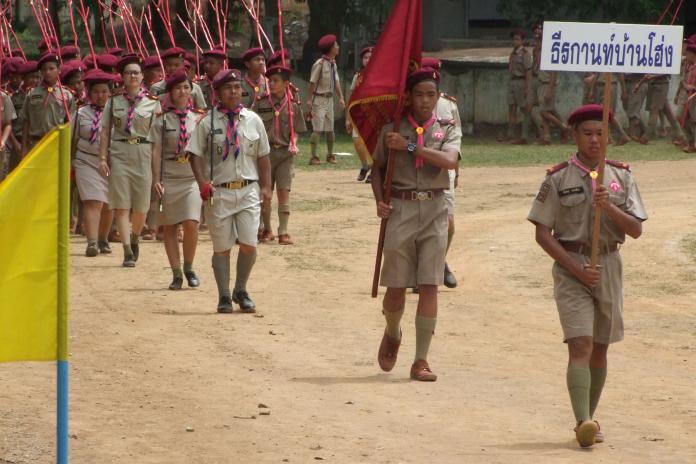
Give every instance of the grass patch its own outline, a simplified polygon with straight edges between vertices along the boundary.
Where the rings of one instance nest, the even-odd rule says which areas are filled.
[[[466,136],[462,143],[462,167],[510,166],[553,165],[568,159],[575,150],[575,146],[570,144],[543,146],[533,144],[524,146],[502,144],[493,139]],[[621,147],[610,146],[607,158],[628,162],[643,160],[666,161],[694,159],[694,156],[683,152],[672,145],[668,139],[660,139],[646,146],[632,142]],[[317,166],[309,166],[310,151],[309,136],[302,136],[298,144],[301,154],[296,163],[296,168],[300,170],[322,171],[327,170],[346,170],[353,169],[357,172],[361,166],[358,156],[337,156],[338,164],[332,165],[324,163],[326,149],[325,138],[320,141],[318,152],[323,164]],[[334,152],[342,152],[355,153],[351,137],[346,134],[337,134]]]
[[[688,256],[691,261],[696,262],[696,233],[692,233],[694,234],[689,234],[685,236],[681,239],[680,245],[685,254]]]
[[[346,204],[342,202],[340,198],[332,196],[327,197],[318,197],[314,199],[302,200],[293,200],[293,210],[305,212],[316,212],[334,209],[347,206]]]

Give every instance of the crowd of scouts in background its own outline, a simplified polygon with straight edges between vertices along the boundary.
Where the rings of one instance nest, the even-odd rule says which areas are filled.
[[[696,100],[692,97],[696,92],[696,34],[685,39],[683,45],[683,56],[679,86],[673,100],[668,98],[671,76],[667,75],[633,74],[617,74],[612,77],[612,99],[609,106],[615,114],[619,98],[628,120],[628,127],[624,128],[616,118],[611,127],[616,138],[609,137],[618,147],[632,141],[645,145],[659,137],[668,137],[667,123],[670,127],[673,144],[688,153],[696,152],[695,136],[696,126]],[[509,58],[509,73],[508,106],[509,112],[507,133],[498,141],[524,145],[535,141],[542,146],[552,144],[552,129],[557,130],[561,144],[569,141],[570,130],[557,110],[556,103],[558,83],[558,73],[541,70],[543,26],[539,23],[533,27],[534,44],[531,53],[525,46],[525,31],[517,29],[510,33],[513,49]],[[604,76],[597,73],[588,73],[582,76],[583,91],[582,104],[602,104],[604,96]],[[518,117],[521,112],[521,130],[518,126]],[[647,111],[647,124],[643,121]],[[536,131],[536,138],[532,130],[532,124]]]

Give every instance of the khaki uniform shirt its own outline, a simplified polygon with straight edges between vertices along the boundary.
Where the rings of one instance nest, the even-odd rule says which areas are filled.
[[[111,156],[126,155],[130,149],[137,150],[146,145],[130,145],[127,141],[134,138],[144,138],[151,141],[150,134],[155,116],[162,111],[158,97],[150,95],[144,96],[135,106],[135,112],[130,134],[125,131],[130,104],[122,94],[110,98],[105,107],[102,119],[102,129],[111,128],[111,137],[110,152]],[[151,148],[148,144],[147,151]]]
[[[282,101],[272,97],[268,97],[259,101],[256,112],[261,118],[264,124],[270,145],[275,148],[288,147],[290,143],[289,113],[287,104],[282,105]],[[293,128],[296,134],[306,132],[307,128],[300,104],[294,101],[292,106],[293,114]],[[276,134],[275,121],[276,116],[280,118],[280,129],[278,134]]]
[[[189,141],[186,151],[196,156],[203,157],[204,163],[206,180],[210,181],[211,153],[213,158],[212,165],[213,174],[212,183],[216,185],[228,182],[246,180],[259,180],[257,159],[269,154],[270,150],[268,139],[262,120],[253,112],[245,108],[241,110],[237,127],[240,151],[237,157],[234,156],[235,146],[231,144],[227,159],[223,160],[224,148],[227,143],[226,136],[228,121],[227,115],[214,108],[209,111],[198,123],[197,127]]]
[[[549,170],[529,213],[528,218],[531,222],[541,224],[552,229],[554,237],[559,241],[576,242],[589,246],[592,242],[592,231],[594,219],[594,209],[592,205],[592,184],[590,175],[572,163],[564,163]],[[605,170],[604,183],[608,188],[610,201],[623,211],[642,221],[647,220],[647,214],[635,181],[627,165],[620,167],[614,166],[607,162]],[[601,250],[613,245],[624,243],[626,235],[603,213],[599,243]]]
[[[35,87],[27,95],[22,110],[22,116],[25,121],[29,120],[29,138],[33,140],[39,139],[55,127],[68,121],[68,112],[71,116],[76,110],[75,102],[71,91],[66,87],[57,84],[51,87],[52,92],[49,94],[48,88],[43,83]]]
[[[405,151],[395,152],[395,166],[392,187],[397,190],[414,190],[423,191],[435,189],[449,189],[449,178],[448,171],[425,162],[422,168],[417,169],[415,165],[415,157],[410,155]],[[454,150],[459,154],[462,136],[460,127],[453,124],[449,121],[438,120],[424,131],[424,147],[442,151]],[[393,126],[389,124],[382,129],[372,158],[386,162],[389,151],[385,143],[385,134],[393,131]],[[416,129],[403,117],[399,132],[410,142],[417,142]]]
[[[180,122],[179,118],[169,107],[164,113],[160,113],[155,117],[150,135],[151,141],[155,144],[159,143],[162,144],[162,157],[165,161],[175,159],[177,150],[180,131]],[[195,132],[198,122],[205,114],[204,110],[193,109],[189,111],[185,123],[189,141]],[[179,157],[186,157],[186,146],[179,155]]]
[[[212,102],[213,94],[213,90],[211,80],[209,80],[207,76],[202,76],[197,82],[197,84],[200,88],[203,95],[204,100],[206,104],[206,108],[212,108],[216,102]]]
[[[438,118],[442,120],[453,120],[456,126],[461,127],[461,120],[455,98],[443,93],[441,93],[436,106],[435,112]]]
[[[532,52],[533,58],[533,63],[532,70],[533,76],[537,78],[540,83],[550,83],[552,74],[552,72],[546,71],[540,69],[541,61],[541,45],[539,45],[534,47]]]
[[[13,132],[16,138],[21,142],[22,129],[24,124],[23,111],[22,111],[27,94],[25,90],[21,89],[17,91],[10,94],[10,98],[14,107],[17,117],[12,121],[13,128]]]
[[[340,85],[336,62],[335,61],[322,57],[317,60],[312,67],[310,77],[310,83],[316,85],[315,93],[319,94],[336,93],[336,88]]]
[[[16,111],[11,98],[6,92],[0,90],[0,96],[2,99],[2,121],[3,125],[11,124],[17,117]]]
[[[91,105],[85,105],[78,109],[73,127],[73,145],[81,152],[92,155],[99,156],[100,138],[102,131],[101,119],[98,128],[97,137],[94,143],[90,143],[92,125],[96,114],[95,108]],[[102,119],[105,113],[102,111]]]
[[[260,75],[255,83],[248,75],[247,75],[241,80],[242,90],[242,103],[244,107],[255,111],[257,105],[259,101],[267,97],[269,91],[268,88],[268,82],[264,75]]]
[[[513,78],[524,78],[527,71],[533,68],[532,56],[523,45],[512,51],[509,58],[509,72]]]
[[[206,100],[199,84],[192,82],[192,92],[191,97],[194,108],[199,109],[207,109]],[[165,99],[164,95],[167,93],[166,88],[166,83],[165,79],[155,83],[150,87],[149,92],[153,95],[159,98],[164,101]]]

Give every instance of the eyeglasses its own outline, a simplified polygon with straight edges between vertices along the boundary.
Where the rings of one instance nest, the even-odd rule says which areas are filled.
[[[124,70],[123,75],[128,76],[136,76],[142,73],[140,72],[142,71],[125,71]]]

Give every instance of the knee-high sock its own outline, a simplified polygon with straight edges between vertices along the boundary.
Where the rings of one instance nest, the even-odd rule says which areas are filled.
[[[290,204],[278,204],[278,214],[279,222],[278,233],[279,235],[283,234],[287,234],[288,225],[290,214]]]
[[[311,136],[310,135],[311,156],[314,158],[318,157],[317,156],[317,146],[319,142],[320,138],[320,134],[317,132],[313,132]]]
[[[327,155],[332,155],[333,153],[335,136],[333,131],[326,133],[327,145]]]
[[[580,422],[591,419],[590,408],[590,398],[591,376],[589,368],[581,368],[569,366],[567,370],[567,386],[569,393],[572,407],[576,420]]]
[[[607,367],[603,368],[590,368],[591,379],[589,405],[590,411],[590,416],[593,417],[600,399],[607,375]]]
[[[214,254],[212,258],[212,265],[216,282],[218,288],[219,296],[230,296],[229,282],[230,280],[230,256],[224,255]]]
[[[253,254],[247,255],[240,251],[238,254],[236,269],[235,287],[233,291],[245,291],[247,283],[256,259],[257,253],[255,248]]]
[[[272,231],[271,218],[271,209],[270,207],[266,210],[262,211],[261,217],[262,219],[262,225],[264,230]]]
[[[415,360],[421,359],[426,360],[433,334],[436,326],[437,318],[430,318],[417,315],[415,323],[416,329],[416,347]]]
[[[404,313],[404,307],[402,306],[400,310],[396,311],[388,311],[385,307],[382,312],[385,317],[386,321],[386,328],[385,332],[391,339],[396,340],[400,340],[401,338],[400,320],[401,320]]]

